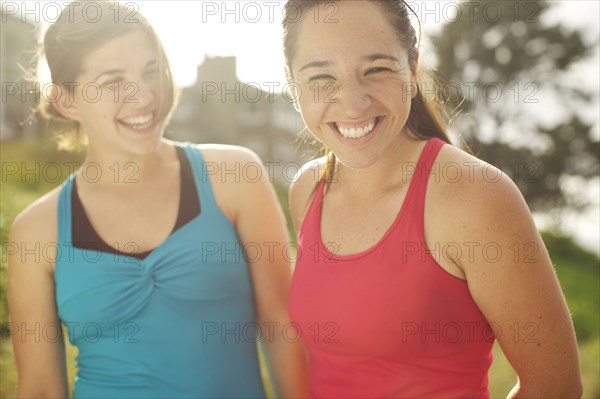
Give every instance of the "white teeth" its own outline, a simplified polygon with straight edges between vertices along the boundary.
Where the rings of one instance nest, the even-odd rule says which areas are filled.
[[[121,122],[135,128],[139,128],[141,129],[149,127],[153,121],[154,117],[154,113],[150,113],[150,114],[142,116],[134,117],[120,120],[120,123]]]
[[[349,138],[356,139],[364,137],[372,131],[376,123],[374,119],[370,124],[364,127],[360,128],[346,128],[339,126],[336,122],[336,126],[338,130],[344,137]]]

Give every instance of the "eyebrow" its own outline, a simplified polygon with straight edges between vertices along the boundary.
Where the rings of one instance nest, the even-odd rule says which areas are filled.
[[[300,68],[299,72],[301,72],[309,68],[321,68],[330,65],[330,62],[328,61],[316,61],[306,64]]]
[[[96,81],[101,77],[105,75],[112,75],[124,72],[124,70],[122,69],[112,69],[100,73],[94,80]],[[157,61],[156,59],[150,61],[146,64],[144,68],[154,65],[158,62]]]
[[[400,63],[399,59],[393,56],[387,54],[381,53],[376,53],[366,56],[362,57],[362,61],[363,60],[371,62],[383,59],[384,60],[389,60]],[[300,68],[299,73],[309,68],[321,68],[330,65],[330,61],[315,61],[304,65]]]
[[[374,61],[382,59],[386,60],[390,60],[395,62],[399,62],[401,61],[397,58],[393,56],[387,54],[381,53],[375,53],[377,54],[373,54],[363,57],[363,60],[370,61]]]

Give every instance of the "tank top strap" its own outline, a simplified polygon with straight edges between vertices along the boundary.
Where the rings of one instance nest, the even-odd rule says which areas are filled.
[[[200,199],[201,208],[205,208],[208,206],[216,206],[216,201],[213,192],[208,173],[205,161],[199,149],[194,144],[187,142],[183,147],[190,162],[198,195]]]
[[[407,203],[407,208],[403,214],[408,215],[416,222],[414,226],[418,226],[421,237],[424,237],[424,213],[426,193],[429,179],[433,176],[436,180],[440,178],[441,171],[439,166],[435,166],[435,161],[439,152],[445,143],[445,142],[437,138],[431,138],[427,143],[417,163],[413,177],[412,176],[410,199]]]
[[[311,206],[312,207],[314,206],[319,213],[321,208],[325,189],[327,185],[326,186],[326,181],[325,179],[321,179],[315,189],[315,192]]]
[[[419,200],[424,200],[425,195],[429,178],[432,174],[437,179],[440,175],[439,167],[435,166],[435,161],[439,152],[445,143],[445,142],[437,138],[431,138],[427,143],[421,155],[415,170],[415,175],[418,179],[418,184],[415,185],[415,195],[418,195]]]
[[[322,204],[324,192],[326,185],[325,179],[319,180],[319,182],[314,191],[308,210],[307,210],[298,235],[306,236],[307,234],[312,237],[320,237],[320,224]]]
[[[72,212],[71,203],[73,184],[76,174],[74,173],[69,176],[67,180],[63,184],[59,193],[57,214],[58,216],[58,235],[59,245],[72,244]]]

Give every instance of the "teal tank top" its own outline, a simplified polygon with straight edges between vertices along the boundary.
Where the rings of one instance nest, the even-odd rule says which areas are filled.
[[[257,345],[260,335],[256,318],[252,286],[247,262],[235,228],[217,206],[201,153],[190,144],[186,144],[185,151],[191,165],[201,207],[200,214],[175,231],[143,260],[122,254],[111,254],[92,248],[78,248],[73,245],[71,201],[74,174],[62,185],[58,207],[58,253],[55,269],[56,298],[59,318],[66,327],[69,341],[78,348],[74,398],[265,398],[260,372]]]

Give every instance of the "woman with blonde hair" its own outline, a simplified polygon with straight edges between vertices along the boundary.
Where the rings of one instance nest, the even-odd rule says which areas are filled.
[[[265,397],[256,343],[262,341],[275,378],[275,387],[281,397],[296,397],[304,395],[304,356],[295,343],[286,342],[281,330],[289,323],[286,306],[291,269],[281,253],[276,251],[270,256],[247,258],[244,247],[264,243],[286,243],[287,237],[284,219],[268,179],[250,182],[207,172],[208,161],[231,171],[235,166],[261,163],[257,156],[247,149],[231,146],[182,144],[163,139],[164,130],[175,103],[176,93],[163,47],[151,26],[138,12],[132,15],[131,8],[111,1],[87,2],[97,8],[97,19],[86,18],[79,2],[70,3],[44,36],[44,49],[55,89],[48,113],[72,124],[71,144],[88,141],[85,162],[64,184],[35,202],[16,218],[9,239],[23,248],[44,248],[44,257],[26,256],[24,252],[12,254],[8,260],[10,319],[22,329],[64,325],[71,343],[78,348],[74,398],[205,398]],[[18,373],[18,397],[68,397],[64,338],[35,340],[31,335],[13,337]]]

